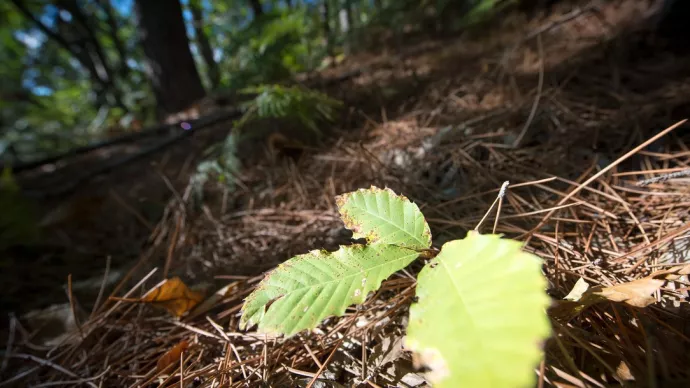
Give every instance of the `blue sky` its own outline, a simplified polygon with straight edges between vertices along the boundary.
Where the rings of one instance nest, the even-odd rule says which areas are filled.
[[[125,16],[129,16],[131,14],[133,7],[133,0],[112,0],[112,4],[115,9],[121,14]]]

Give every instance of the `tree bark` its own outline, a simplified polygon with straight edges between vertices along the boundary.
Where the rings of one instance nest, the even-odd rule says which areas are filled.
[[[182,8],[178,0],[136,0],[135,7],[138,20],[138,32],[146,59],[146,68],[157,102],[159,113],[168,114],[179,112],[187,108],[206,95],[191,52],[182,14]]]
[[[189,0],[189,7],[192,14],[196,41],[208,70],[208,73],[212,88],[214,89],[218,87],[220,83],[220,74],[217,63],[214,58],[213,51],[207,36],[204,31],[204,23],[202,9],[200,0]]]
[[[353,12],[351,0],[343,0],[343,9],[340,11],[344,13],[341,17],[340,23],[342,32],[345,36],[345,52],[350,55],[353,43]]]
[[[256,19],[262,16],[264,12],[260,0],[249,0],[249,2],[254,14],[254,18]]]
[[[333,49],[332,44],[332,38],[330,24],[330,18],[329,3],[328,5],[329,0],[323,0],[321,5],[322,19],[324,34],[326,38],[326,47],[328,55],[332,58],[334,57]]]

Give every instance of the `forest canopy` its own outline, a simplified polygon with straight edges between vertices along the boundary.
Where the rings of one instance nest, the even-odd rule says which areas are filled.
[[[285,82],[296,75],[322,69],[342,59],[343,55],[375,45],[377,36],[360,34],[366,27],[370,33],[377,25],[400,33],[437,23],[436,29],[457,29],[466,19],[435,18],[436,14],[451,15],[450,7],[460,14],[475,18],[473,11],[485,12],[504,2],[491,0],[455,2],[377,1],[355,0],[184,0],[180,1],[94,0],[8,0],[0,4],[0,58],[3,62],[0,89],[0,161],[16,164],[58,153],[124,132],[137,130],[190,107],[206,96],[234,92],[246,87],[267,83]]]

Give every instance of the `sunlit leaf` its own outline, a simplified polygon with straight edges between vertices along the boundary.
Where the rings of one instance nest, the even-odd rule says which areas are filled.
[[[401,245],[414,249],[428,249],[431,245],[431,235],[429,227],[417,205],[411,202],[403,196],[399,196],[389,189],[381,189],[374,187],[341,195],[336,198],[340,214],[347,228],[352,230],[355,238],[365,238],[370,242]]]
[[[549,309],[549,314],[556,319],[566,322],[576,317],[589,307],[595,304],[608,301],[617,302],[622,302],[635,307],[646,307],[656,302],[656,298],[652,296],[666,281],[649,277],[608,287],[600,286],[588,287],[587,283],[582,279],[578,281],[573,289],[563,301],[556,301],[553,306]],[[587,285],[587,289],[582,285]]]
[[[581,277],[576,283],[570,293],[563,299],[571,301],[579,301],[584,293],[589,289],[589,284]]]
[[[665,282],[664,280],[648,278],[643,278],[631,282],[619,284],[609,287],[594,287],[590,289],[591,294],[595,295],[610,301],[619,302],[623,302],[629,305],[637,307],[645,307],[656,302],[656,298],[652,296]],[[587,296],[584,294],[583,299]]]
[[[550,303],[545,291],[547,284],[541,272],[541,262],[536,256],[522,251],[520,243],[502,239],[496,235],[480,235],[472,233],[464,239],[446,243],[439,254],[419,273],[417,291],[418,303],[411,305],[406,347],[416,352],[416,359],[431,369],[429,376],[435,387],[520,387],[533,385],[535,378],[534,368],[543,355],[538,344],[550,334],[550,325],[544,310]]]
[[[662,278],[668,280],[678,280],[683,276],[690,275],[690,264],[674,267],[654,272],[648,277],[653,278]]]
[[[302,330],[313,328],[328,316],[342,316],[349,305],[363,303],[369,292],[376,290],[380,287],[381,282],[397,271],[405,267],[418,256],[417,252],[399,246],[380,244],[343,246],[337,252],[315,251],[294,257],[271,271],[246,300],[242,310],[241,328],[258,324],[259,332],[280,333],[290,336]]]
[[[160,307],[165,309],[173,315],[179,317],[189,311],[204,299],[203,293],[191,290],[185,285],[179,277],[174,277],[163,282],[143,296],[140,301],[149,304]]]

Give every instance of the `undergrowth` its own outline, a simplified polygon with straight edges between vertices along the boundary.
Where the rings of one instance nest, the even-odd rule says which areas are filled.
[[[191,176],[192,188],[198,203],[202,199],[204,186],[210,179],[215,177],[218,181],[225,184],[229,190],[234,190],[236,182],[235,178],[241,167],[241,162],[238,156],[238,150],[241,144],[250,139],[265,136],[264,132],[256,130],[256,126],[262,121],[272,120],[271,127],[280,128],[284,126],[291,126],[318,139],[323,136],[321,129],[322,125],[333,121],[338,111],[342,106],[341,102],[317,91],[297,86],[265,85],[259,85],[243,89],[240,93],[256,97],[242,104],[243,116],[233,124],[233,128],[225,141],[210,148],[207,152],[208,158],[199,164],[196,173]]]

